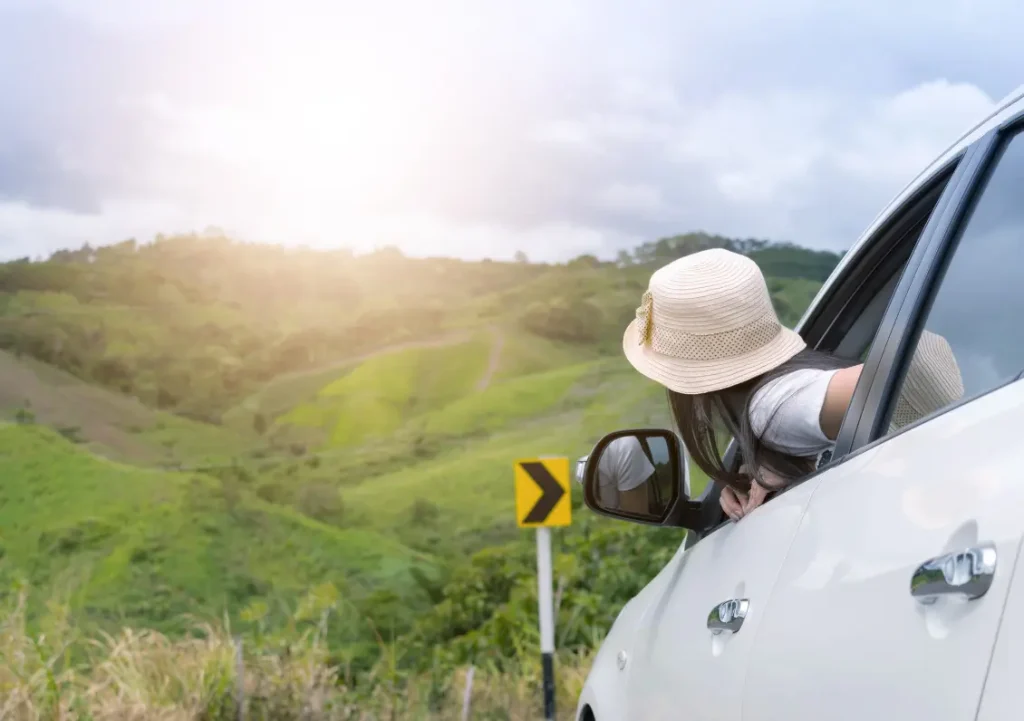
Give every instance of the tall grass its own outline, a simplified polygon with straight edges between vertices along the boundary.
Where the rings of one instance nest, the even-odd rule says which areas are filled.
[[[86,639],[76,631],[63,607],[55,604],[38,630],[27,622],[25,593],[0,610],[0,721],[42,721],[74,719],[97,721],[234,721],[239,718],[263,721],[370,721],[399,720],[438,721],[461,718],[466,669],[404,676],[393,662],[401,650],[382,642],[380,659],[368,678],[355,686],[345,685],[343,669],[333,663],[325,638],[328,613],[304,633],[292,629],[289,636],[252,636],[239,646],[227,625],[198,624],[189,636],[175,640],[154,631],[127,629]],[[471,719],[517,721],[542,718],[539,660],[524,655],[500,672],[490,667],[475,668],[471,709]],[[560,718],[570,719],[590,662],[590,653],[561,659],[556,668]]]

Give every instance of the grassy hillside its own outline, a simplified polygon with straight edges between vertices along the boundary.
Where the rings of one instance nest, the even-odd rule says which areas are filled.
[[[785,323],[798,318],[839,256],[782,245],[691,234],[648,243],[612,263],[585,256],[561,265],[408,259],[389,249],[365,256],[236,244],[222,238],[192,236],[59,253],[47,261],[0,264],[0,382],[0,603],[14,603],[13,587],[29,588],[26,632],[45,627],[57,600],[79,629],[154,628],[179,639],[195,618],[220,619],[254,639],[276,632],[293,641],[307,626],[311,593],[333,619],[324,639],[327,659],[375,686],[398,673],[429,674],[484,657],[495,672],[521,661],[520,652],[534,642],[536,604],[530,538],[514,526],[511,468],[515,458],[545,454],[578,457],[610,429],[669,423],[663,390],[634,373],[621,357],[621,335],[655,266],[704,247],[731,247],[771,269],[768,288]],[[625,599],[640,588],[679,543],[680,533],[610,522],[587,513],[574,486],[575,525],[557,534],[560,644],[583,657]]]
[[[7,588],[19,576],[34,587],[55,594],[69,592],[75,606],[96,622],[142,622],[155,628],[180,630],[187,616],[217,617],[228,611],[236,612],[257,599],[292,598],[317,584],[328,583],[357,595],[383,588],[411,598],[416,597],[416,582],[409,570],[415,567],[432,574],[432,559],[378,534],[363,530],[338,528],[257,498],[239,484],[224,484],[208,476],[142,469],[101,459],[77,447],[48,428],[7,423],[0,432],[0,518],[2,561],[0,572]]]
[[[295,405],[277,401],[272,387],[283,376],[299,379],[396,345],[437,346],[441,339],[472,338],[486,325],[516,328],[540,338],[585,349],[589,353],[615,353],[623,324],[631,317],[650,273],[656,266],[704,247],[730,247],[761,261],[778,284],[820,282],[838,259],[838,255],[757,241],[736,241],[698,233],[655,241],[610,263],[586,256],[561,265],[406,258],[391,248],[357,258],[341,251],[325,252],[241,244],[222,237],[184,236],[58,253],[45,262],[19,261],[0,265],[0,348],[48,363],[84,380],[140,399],[146,405],[215,424],[231,418],[231,411],[265,393],[273,417]],[[789,305],[779,309],[790,323],[794,311]],[[303,396],[322,388],[319,384],[302,387]]]
[[[356,445],[369,438],[382,438],[394,432],[408,420],[467,395],[486,379],[492,342],[489,333],[479,333],[460,343],[433,347],[419,347],[382,354],[362,362],[317,390],[315,396],[303,400],[278,419],[280,424],[321,430],[327,445],[336,447]]]
[[[138,399],[90,384],[62,370],[25,356],[18,357],[0,350],[0,420],[35,420],[59,431],[64,437],[93,451],[114,459],[149,465],[175,465],[185,463],[222,461],[261,446],[261,441],[248,429],[237,430],[194,421],[171,413],[148,407]]]

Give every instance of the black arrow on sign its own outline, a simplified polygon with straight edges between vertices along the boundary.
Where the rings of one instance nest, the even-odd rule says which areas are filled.
[[[550,473],[544,464],[539,462],[525,462],[520,465],[523,469],[542,490],[542,494],[528,514],[523,518],[522,523],[540,523],[545,520],[565,493],[564,489]]]

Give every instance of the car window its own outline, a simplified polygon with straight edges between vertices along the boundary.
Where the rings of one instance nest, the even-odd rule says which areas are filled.
[[[890,405],[888,433],[967,398],[989,391],[1018,376],[1024,368],[1024,327],[1019,309],[1024,308],[1024,196],[1024,139],[1018,134],[1008,140],[960,229],[933,297],[903,380]]]
[[[863,361],[869,350],[893,293],[930,217],[958,162],[957,157],[926,183],[918,193],[894,213],[876,236],[866,243],[844,275],[836,280],[830,294],[821,305],[821,312],[803,332],[809,343],[816,347],[852,361]]]
[[[884,313],[907,262],[907,257],[902,257],[897,266],[890,271],[891,275],[885,283],[865,304],[862,309],[855,317],[838,344],[832,351],[837,356],[863,362],[868,354]],[[920,235],[919,232],[908,243],[907,256]]]

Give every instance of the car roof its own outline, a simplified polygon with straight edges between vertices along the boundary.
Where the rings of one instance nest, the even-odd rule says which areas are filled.
[[[1024,85],[1020,85],[998,102],[991,113],[966,131],[897,194],[874,219],[845,254],[824,284],[795,329],[800,330],[829,287],[842,273],[844,268],[894,211],[927,182],[954,157],[983,135],[1024,110]]]

